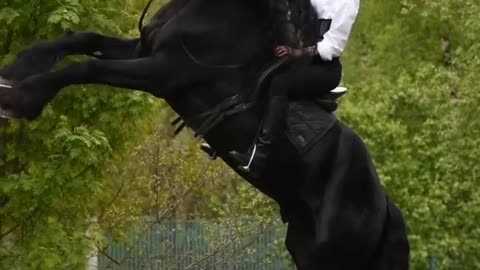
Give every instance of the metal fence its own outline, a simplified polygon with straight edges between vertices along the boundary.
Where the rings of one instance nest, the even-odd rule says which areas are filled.
[[[185,269],[198,270],[202,269],[223,270],[286,270],[295,269],[290,260],[283,243],[285,236],[285,229],[280,226],[268,226],[252,223],[221,224],[204,222],[193,223],[189,222],[183,223],[174,222],[149,225],[147,228],[136,228],[130,231],[122,243],[111,241],[108,249],[98,257],[98,270],[170,270]]]
[[[131,230],[122,242],[115,242],[110,236],[110,242],[107,249],[96,258],[95,267],[91,268],[97,270],[201,270],[291,270],[295,269],[283,243],[285,238],[285,228],[281,225],[265,226],[255,222],[239,222],[226,224],[203,222],[172,222],[168,223],[155,223],[145,227],[138,227]],[[442,269],[438,266],[438,257],[432,255],[423,269],[436,270]]]

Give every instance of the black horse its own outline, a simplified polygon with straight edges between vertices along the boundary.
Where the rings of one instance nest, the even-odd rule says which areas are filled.
[[[166,100],[194,131],[204,130],[205,138],[221,158],[255,187],[275,200],[280,206],[283,219],[288,225],[286,245],[298,269],[365,269],[406,270],[409,264],[409,246],[401,213],[388,197],[382,187],[367,150],[360,138],[330,113],[323,113],[336,120],[308,152],[300,154],[286,135],[277,140],[266,171],[259,178],[240,172],[228,153],[233,150],[246,151],[253,141],[263,112],[262,106],[244,106],[225,121],[216,121],[222,106],[228,109],[233,96],[248,97],[264,67],[273,61],[268,1],[250,0],[173,0],[156,14],[148,25],[142,28],[140,38],[131,40],[108,37],[93,33],[82,32],[69,34],[54,41],[42,43],[20,53],[13,64],[0,69],[0,108],[3,115],[33,119],[41,113],[42,109],[64,87],[74,84],[105,84],[118,87],[145,91]],[[74,54],[90,55],[96,59],[74,64],[58,71],[51,71],[53,66],[63,57]],[[205,121],[214,123],[205,129]]]

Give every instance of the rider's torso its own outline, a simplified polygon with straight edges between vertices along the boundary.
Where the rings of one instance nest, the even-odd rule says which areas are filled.
[[[332,19],[335,13],[336,6],[339,5],[335,2],[338,0],[310,0],[313,7],[316,13],[318,19]]]

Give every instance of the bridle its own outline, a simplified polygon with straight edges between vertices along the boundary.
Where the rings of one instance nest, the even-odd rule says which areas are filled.
[[[147,13],[150,8],[152,3],[153,3],[153,0],[149,0],[146,5],[141,15],[138,26],[139,31],[140,33],[143,28],[143,23]]]

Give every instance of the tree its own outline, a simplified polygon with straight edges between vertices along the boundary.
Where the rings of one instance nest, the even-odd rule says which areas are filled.
[[[189,220],[213,218],[225,222],[244,216],[257,216],[266,225],[278,219],[277,210],[270,200],[259,194],[218,162],[205,169],[206,160],[196,148],[198,143],[185,134],[173,142],[167,126],[162,124],[173,117],[164,111],[164,105],[146,95],[101,87],[80,87],[67,88],[46,110],[40,119],[32,123],[0,120],[0,205],[0,269],[62,269],[67,267],[82,269],[92,246],[105,247],[102,231],[110,232],[117,240],[123,237],[130,226],[148,215],[159,221],[171,219]],[[412,244],[412,269],[427,269],[428,257],[435,257],[440,269],[475,269],[480,267],[477,247],[480,237],[477,225],[480,221],[479,160],[479,95],[476,70],[480,67],[478,34],[480,6],[472,0],[409,0],[395,1],[365,0],[349,46],[343,58],[345,69],[344,83],[352,90],[342,101],[339,116],[361,134],[371,151],[384,184],[405,215]],[[54,2],[6,0],[0,4],[0,22],[7,27],[0,28],[0,64],[10,62],[18,50],[38,40],[51,38],[69,30],[89,29],[122,36],[136,35],[137,18],[146,1],[113,0],[104,2],[68,0]]]
[[[413,252],[413,269],[426,269],[427,257],[435,257],[441,269],[475,269],[479,267],[478,246],[480,235],[476,225],[480,220],[478,206],[480,202],[479,179],[480,143],[478,138],[479,126],[479,92],[476,85],[476,71],[480,65],[478,56],[479,46],[474,33],[478,33],[480,22],[477,18],[480,6],[472,1],[431,1],[409,0],[397,2],[365,1],[347,56],[347,82],[353,90],[342,105],[341,117],[358,131],[366,141],[388,190],[400,205],[407,221]]]
[[[45,110],[41,118],[31,123],[1,120],[0,196],[4,198],[0,212],[0,269],[62,269],[66,268],[83,269],[86,257],[97,238],[94,233],[91,240],[85,234],[92,227],[91,220],[98,216],[97,206],[102,193],[114,192],[101,189],[108,180],[108,163],[122,154],[142,127],[142,118],[160,105],[144,94],[110,89],[106,87],[80,87],[68,88]],[[0,3],[0,22],[4,26],[0,31],[0,52],[2,65],[12,60],[16,52],[39,40],[51,39],[67,31],[94,29],[110,34],[125,36],[125,33],[135,33],[139,11],[132,2],[124,0],[112,1],[81,1],[76,0],[48,1],[7,1]],[[117,9],[118,5],[126,8]]]

